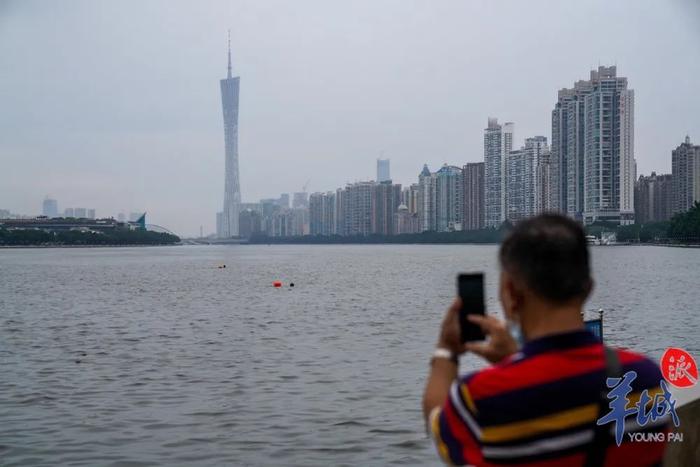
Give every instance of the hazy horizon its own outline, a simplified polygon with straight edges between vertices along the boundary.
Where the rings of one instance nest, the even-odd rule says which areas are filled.
[[[559,88],[570,87],[599,65],[615,65],[635,92],[635,155],[639,174],[671,171],[671,152],[687,135],[700,144],[700,3],[680,0],[660,4],[650,1],[522,2],[456,1],[268,2],[0,1],[0,208],[23,214],[39,214],[46,194],[58,199],[60,211],[67,207],[95,208],[101,217],[145,209],[150,221],[186,236],[211,233],[223,201],[224,141],[219,82],[226,74],[227,29],[231,30],[234,75],[240,76],[239,156],[242,199],[246,203],[297,191],[309,180],[308,192],[335,190],[347,182],[374,179],[376,158],[391,158],[391,177],[399,184],[415,183],[424,162],[434,171],[444,163],[457,165],[483,160],[483,132],[488,116],[515,123],[515,147],[534,134],[551,138],[551,113]]]

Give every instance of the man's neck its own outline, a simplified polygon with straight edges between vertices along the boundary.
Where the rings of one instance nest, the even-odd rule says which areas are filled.
[[[582,308],[582,303],[573,303],[561,305],[554,305],[545,302],[535,303],[532,309],[521,315],[521,326],[524,337],[528,341],[551,335],[582,330],[585,328],[581,312]]]

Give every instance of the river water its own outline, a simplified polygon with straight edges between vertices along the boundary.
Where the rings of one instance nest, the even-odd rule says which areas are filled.
[[[420,399],[441,316],[455,293],[455,275],[462,271],[486,271],[488,308],[496,313],[497,246],[364,245],[360,246],[209,246],[133,248],[0,250],[0,465],[16,465],[170,465],[440,465],[422,426]],[[594,247],[593,254],[596,288],[587,308],[604,308],[607,341],[658,357],[671,344],[700,355],[699,280],[700,250],[653,247]],[[463,362],[463,372],[483,365],[471,356]],[[275,279],[285,283],[281,290],[271,287]]]

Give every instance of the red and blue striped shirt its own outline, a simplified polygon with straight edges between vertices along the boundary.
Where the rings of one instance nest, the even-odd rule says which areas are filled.
[[[461,465],[468,464],[485,466],[517,464],[521,466],[580,466],[585,462],[586,454],[591,448],[599,412],[600,393],[605,390],[606,368],[603,347],[595,337],[586,330],[538,338],[525,344],[522,351],[489,368],[466,375],[455,382],[443,407],[435,409],[429,418],[430,429],[440,455],[447,463]],[[661,442],[634,442],[626,433],[623,443],[618,447],[612,436],[607,448],[605,466],[658,465],[662,460],[665,445]],[[637,402],[642,391],[646,389],[652,397],[660,391],[659,385],[662,376],[656,364],[645,357],[625,350],[616,350],[624,374],[632,370],[637,373],[629,399],[630,406]],[[668,416],[644,427],[635,426],[631,416],[625,423],[625,433],[667,431]]]

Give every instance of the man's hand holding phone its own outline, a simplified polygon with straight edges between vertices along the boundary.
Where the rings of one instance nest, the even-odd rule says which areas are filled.
[[[488,338],[486,341],[461,343],[460,313],[462,309],[462,302],[461,298],[456,298],[448,309],[443,320],[438,343],[438,347],[447,349],[459,356],[466,351],[472,352],[482,357],[491,363],[496,363],[508,356],[518,351],[518,344],[510,334],[504,322],[498,318],[488,315],[471,314],[467,318],[470,322],[479,327]]]
[[[486,315],[483,316],[474,314],[467,317],[469,321],[479,326],[489,339],[483,342],[468,342],[464,344],[464,350],[472,352],[482,357],[493,364],[497,363],[507,357],[518,351],[518,344],[509,332],[505,323],[494,316]]]

